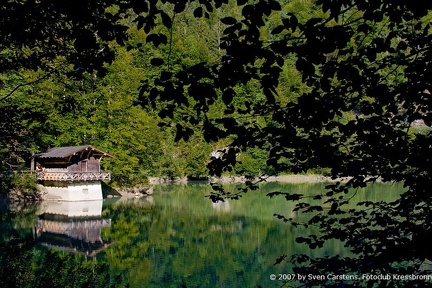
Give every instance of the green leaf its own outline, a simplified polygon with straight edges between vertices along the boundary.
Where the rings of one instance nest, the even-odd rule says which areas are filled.
[[[223,92],[222,99],[225,104],[228,105],[232,102],[233,99],[236,94],[234,90],[231,88],[229,88]]]
[[[147,43],[151,42],[153,43],[155,47],[157,47],[161,44],[167,44],[167,39],[166,35],[162,34],[151,34],[147,36],[146,41]]]
[[[203,9],[200,5],[200,7],[197,7],[194,11],[193,13],[194,17],[199,18],[201,18],[203,15]]]
[[[237,23],[237,20],[233,17],[225,17],[220,20],[223,24],[229,25],[233,25]]]
[[[275,35],[279,34],[283,31],[285,30],[285,26],[283,25],[279,25],[271,31],[271,34]]]
[[[164,64],[164,60],[160,58],[152,58],[150,62],[152,64],[150,65],[156,66],[160,66]]]
[[[167,14],[165,12],[161,11],[160,13],[162,20],[162,22],[169,30],[172,26],[172,22],[171,17]]]

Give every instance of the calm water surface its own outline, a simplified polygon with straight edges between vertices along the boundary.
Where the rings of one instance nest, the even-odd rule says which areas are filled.
[[[322,193],[324,184],[294,184],[269,183],[261,185],[259,190],[249,192],[239,200],[213,203],[206,197],[212,189],[204,184],[155,186],[153,197],[71,203],[43,203],[39,205],[13,206],[2,206],[0,210],[0,287],[259,287],[280,287],[280,282],[270,280],[270,274],[291,273],[289,263],[273,265],[279,256],[300,253],[315,257],[330,255],[349,255],[348,251],[338,242],[327,243],[322,249],[309,250],[307,246],[295,242],[295,237],[315,232],[312,228],[306,230],[293,227],[275,218],[272,214],[277,213],[290,217],[299,218],[292,210],[293,204],[285,201],[283,197],[270,198],[265,196],[268,192],[281,191],[296,193]],[[376,184],[356,193],[353,200],[393,200],[401,190],[401,186]],[[234,185],[227,188],[234,190]]]

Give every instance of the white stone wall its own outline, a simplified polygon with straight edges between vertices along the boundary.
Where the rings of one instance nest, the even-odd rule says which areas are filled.
[[[102,198],[102,193],[101,182],[99,181],[85,181],[87,182],[82,182],[76,183],[74,182],[69,184],[68,188],[69,192],[69,197],[68,201],[72,201],[95,200],[101,200]]]
[[[40,189],[43,193],[43,198],[44,200],[53,201],[68,201],[69,198],[68,185],[66,182],[62,182],[44,181],[46,182],[41,185]]]
[[[43,187],[43,191],[47,194],[43,196],[45,200],[64,201],[78,201],[99,200],[103,199],[102,195],[102,191],[101,182],[99,181],[71,182],[73,183],[61,182],[52,182],[46,182]]]

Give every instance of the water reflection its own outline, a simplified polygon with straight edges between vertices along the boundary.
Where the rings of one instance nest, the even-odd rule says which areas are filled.
[[[228,200],[224,200],[226,201],[221,201],[213,202],[212,205],[213,209],[217,211],[224,212],[230,212],[231,209]]]
[[[64,201],[60,202],[55,202],[47,201],[42,203],[39,207],[39,213],[40,215],[44,214],[57,215],[71,218],[75,217],[79,218],[92,217],[101,217],[102,213],[103,200],[96,200],[94,201],[82,201],[68,202]]]
[[[110,241],[104,241],[101,236],[101,229],[111,227],[111,219],[102,219],[102,200],[97,201],[61,202],[46,202],[41,205],[38,218],[34,231],[34,236],[37,244],[46,247],[64,251],[71,252],[93,257],[101,251],[109,246]]]
[[[157,186],[152,197],[147,197],[104,201],[44,203],[37,207],[9,208],[0,212],[0,287],[183,287],[280,287],[282,283],[268,279],[270,274],[288,273],[292,271],[290,264],[286,262],[274,266],[275,260],[282,255],[304,254],[312,258],[338,255],[342,257],[350,254],[340,241],[327,242],[322,248],[311,250],[306,244],[295,242],[296,237],[318,233],[318,228],[313,226],[301,229],[275,219],[274,212],[301,221],[302,216],[292,211],[296,203],[284,201],[283,197],[266,198],[267,193],[275,191],[288,191],[292,193],[322,193],[324,185],[310,185],[269,183],[261,186],[259,190],[249,192],[238,200],[214,203],[204,196],[211,193],[210,186],[194,185]],[[353,203],[367,199],[372,201],[391,200],[397,189],[391,186],[377,185],[351,195]],[[23,267],[24,272],[15,273],[17,267]],[[236,187],[226,187],[234,191]],[[94,256],[89,262],[88,256]]]

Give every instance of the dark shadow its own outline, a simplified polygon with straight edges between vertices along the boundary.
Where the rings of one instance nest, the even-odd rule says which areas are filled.
[[[101,182],[102,190],[102,194],[104,199],[109,198],[120,197],[122,196],[121,193],[117,192],[119,191],[115,189],[109,185],[102,181]]]

